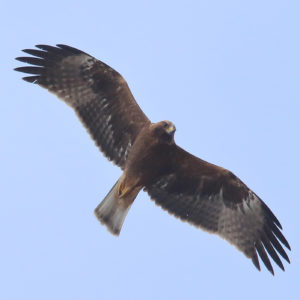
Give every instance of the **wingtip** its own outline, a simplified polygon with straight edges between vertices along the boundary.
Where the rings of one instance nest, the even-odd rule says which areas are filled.
[[[81,54],[83,54],[90,55],[78,49],[65,44],[56,44],[56,48],[57,47],[61,49],[69,52],[76,55]]]
[[[44,44],[39,44],[35,45],[35,47],[42,50],[46,52],[49,52],[58,53],[56,52],[61,50],[58,47],[54,46],[52,46]]]
[[[27,82],[37,84],[38,82],[39,76],[25,76],[27,77],[23,77],[22,79]],[[22,67],[16,67],[18,68],[14,68],[13,70],[19,72],[23,72]]]
[[[290,245],[286,239],[286,244],[285,245],[290,252],[291,250],[291,249]]]
[[[252,261],[254,265],[258,271],[261,271],[260,265],[257,254],[255,252],[253,258],[252,256]]]
[[[40,49],[44,50],[44,48],[52,47],[53,46],[49,46],[45,44],[36,44],[35,47]]]
[[[21,68],[23,67],[17,67],[12,70],[14,70],[18,72],[22,72]],[[16,59],[17,59],[17,58],[16,57]]]
[[[35,84],[39,84],[38,83],[39,76],[31,76],[27,77],[23,77],[22,79],[27,82]]]
[[[284,259],[290,264],[291,263],[289,258],[288,256]]]

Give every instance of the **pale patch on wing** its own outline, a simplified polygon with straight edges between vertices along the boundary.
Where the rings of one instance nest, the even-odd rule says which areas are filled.
[[[264,217],[262,211],[260,200],[249,190],[249,198],[244,200],[234,209],[225,206],[223,200],[219,202],[223,207],[222,211],[219,217],[218,226],[218,233],[219,235],[238,247],[240,250],[245,251],[245,247],[253,246],[254,242],[258,237],[258,233],[262,230],[264,222]]]

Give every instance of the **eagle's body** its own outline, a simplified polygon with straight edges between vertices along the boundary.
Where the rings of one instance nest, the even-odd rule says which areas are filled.
[[[130,207],[139,192],[143,187],[148,186],[159,177],[169,172],[171,167],[169,157],[176,147],[173,134],[175,130],[174,125],[168,121],[158,122],[142,128],[133,145],[125,163],[123,174],[106,197],[95,210],[95,213],[100,222],[107,226],[108,230],[115,235],[119,235],[123,222]],[[164,128],[170,128],[170,134],[166,133]]]
[[[174,140],[175,126],[169,121],[151,123],[135,101],[124,78],[112,68],[91,56],[77,49],[64,45],[51,46],[37,45],[40,50],[28,49],[23,51],[34,56],[16,58],[33,66],[16,68],[15,70],[31,74],[23,79],[29,82],[36,83],[52,92],[73,108],[102,152],[123,170],[122,175],[102,202],[95,209],[96,216],[113,234],[118,235],[128,211],[141,189],[145,190],[156,203],[171,214],[211,233],[216,233],[234,245],[248,257],[252,259],[255,266],[260,269],[257,253],[271,273],[274,273],[268,254],[272,257],[279,267],[284,270],[279,254],[289,263],[289,259],[281,243],[290,249],[289,244],[281,232],[282,227],[276,217],[262,200],[231,172],[221,167],[211,164],[196,157],[177,146]]]
[[[168,167],[170,152],[174,144],[174,140],[173,135],[166,135],[166,137],[161,136],[159,129],[164,132],[163,126],[167,123],[167,126],[174,126],[169,122],[166,121],[152,124],[142,129],[131,149],[125,164],[125,170],[129,177],[138,177],[141,187],[145,186],[148,184]]]

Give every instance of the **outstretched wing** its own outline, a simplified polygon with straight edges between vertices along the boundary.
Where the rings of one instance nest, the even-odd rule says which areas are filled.
[[[35,83],[49,90],[73,108],[101,150],[106,155],[109,160],[113,160],[116,164],[123,168],[132,144],[142,127],[150,122],[136,102],[124,78],[117,72],[106,64],[79,50],[68,46],[59,44],[55,47],[44,45],[36,45],[41,50],[31,49],[25,49],[24,52],[34,56],[18,57],[17,60],[34,65],[32,66],[15,68],[16,71],[32,74],[32,76],[24,77],[25,81]]]
[[[215,233],[230,242],[251,259],[257,269],[260,269],[257,252],[268,269],[273,275],[274,273],[267,252],[283,271],[284,267],[278,253],[289,263],[288,257],[280,242],[290,250],[290,246],[280,230],[282,228],[278,220],[264,202],[230,171],[206,162],[192,155],[175,145],[171,156],[172,163],[167,171],[153,182],[145,187],[151,198],[160,206],[171,214],[211,233]]]

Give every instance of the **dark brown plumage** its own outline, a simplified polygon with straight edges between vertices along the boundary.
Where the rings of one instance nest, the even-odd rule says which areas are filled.
[[[152,124],[135,101],[126,82],[120,74],[104,63],[77,49],[64,45],[51,46],[37,45],[40,50],[28,49],[23,51],[33,56],[20,57],[16,59],[34,66],[16,68],[17,71],[32,74],[22,79],[29,82],[35,83],[49,90],[73,108],[102,152],[111,160],[123,169],[123,174],[105,198],[95,210],[96,217],[114,234],[118,235],[130,206],[141,189],[145,190],[156,203],[171,214],[211,233],[216,233],[234,245],[248,257],[252,259],[255,266],[260,269],[258,254],[270,272],[274,274],[269,255],[282,270],[285,270],[278,253],[289,263],[289,259],[282,245],[290,249],[289,244],[281,232],[282,227],[276,217],[261,199],[230,171],[204,161],[181,149],[174,141],[175,126],[169,120]]]

